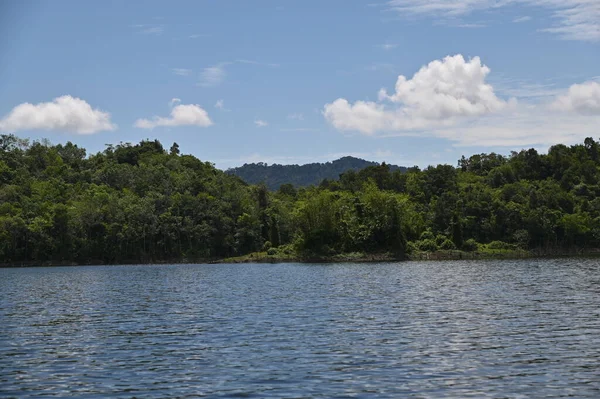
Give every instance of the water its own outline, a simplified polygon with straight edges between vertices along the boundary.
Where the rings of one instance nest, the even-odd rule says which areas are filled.
[[[526,260],[516,261],[411,262],[394,264],[105,266],[88,267],[0,269],[0,397],[385,397],[456,398],[479,397],[600,397],[600,260]]]

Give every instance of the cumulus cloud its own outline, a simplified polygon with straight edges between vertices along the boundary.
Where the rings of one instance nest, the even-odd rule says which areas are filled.
[[[393,94],[381,89],[378,101],[358,101],[351,103],[342,97],[324,106],[324,118],[339,130],[357,131],[367,135],[390,136],[431,136],[451,140],[458,146],[537,146],[579,142],[583,137],[596,135],[600,120],[600,82],[592,80],[561,90],[553,86],[547,87],[542,85],[515,92],[519,99],[503,100],[496,95],[494,88],[485,80],[490,71],[477,57],[467,62],[462,56],[455,56],[432,62],[421,68],[411,79],[399,75]]]
[[[600,115],[600,83],[593,81],[589,81],[581,84],[575,84],[571,86],[566,94],[558,96],[556,100],[550,105],[554,110],[572,112],[584,115]]]
[[[0,120],[0,131],[6,131],[13,132],[21,130],[56,130],[82,134],[91,134],[96,132],[116,129],[116,125],[111,122],[109,113],[93,108],[84,100],[68,95],[57,97],[51,102],[34,104],[26,103],[21,104],[12,109],[10,113]]]
[[[255,120],[254,123],[257,127],[264,127],[268,126],[268,122],[258,119],[260,120]]]
[[[353,104],[342,98],[324,106],[324,116],[332,125],[341,130],[356,130],[368,134],[372,134],[380,130],[413,130],[451,124],[458,119],[472,117],[497,112],[505,108],[508,104],[496,96],[492,86],[484,81],[491,70],[480,62],[479,56],[467,61],[461,55],[447,56],[442,60],[436,60],[423,67],[409,79],[402,75],[398,76],[394,93],[390,94],[383,88],[379,93],[379,102],[358,101]]]
[[[213,124],[206,111],[198,105],[192,104],[181,104],[173,106],[169,117],[163,117],[155,116],[151,119],[138,119],[133,126],[140,128],[151,129],[162,126],[170,127],[183,126],[190,126],[207,127]],[[173,99],[171,102],[172,105],[177,103],[180,99]]]

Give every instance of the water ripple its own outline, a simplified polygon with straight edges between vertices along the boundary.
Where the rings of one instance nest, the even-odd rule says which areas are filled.
[[[198,265],[0,269],[0,397],[115,397],[126,398],[195,397],[300,398],[307,397],[395,397],[444,398],[600,397],[600,263],[595,260],[527,260],[476,262],[414,262],[393,264],[283,265]]]

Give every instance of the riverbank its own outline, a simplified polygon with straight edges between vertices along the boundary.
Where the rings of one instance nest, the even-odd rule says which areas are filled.
[[[155,265],[186,264],[226,264],[259,263],[340,263],[351,262],[358,263],[381,262],[419,261],[426,260],[433,261],[456,260],[478,260],[544,258],[581,258],[600,257],[600,249],[594,248],[592,249],[580,249],[568,251],[560,250],[492,250],[488,249],[480,251],[441,250],[429,252],[423,251],[414,251],[409,254],[377,253],[369,253],[357,252],[329,255],[299,254],[291,252],[256,252],[241,256],[218,259],[183,259],[161,260],[129,261],[114,263],[108,263],[97,260],[93,260],[83,263],[61,261],[5,263],[0,263],[0,268],[39,267],[80,266],[107,265]]]

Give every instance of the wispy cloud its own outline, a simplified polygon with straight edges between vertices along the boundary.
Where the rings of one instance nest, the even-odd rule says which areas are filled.
[[[296,120],[303,121],[304,119],[304,115],[301,113],[292,113],[287,116],[289,120]]]
[[[224,109],[224,100],[220,99],[214,104],[215,108],[220,109]]]
[[[190,39],[196,39],[205,37],[209,37],[212,35],[208,34],[192,34],[187,37]]]
[[[241,64],[261,66],[274,68],[279,67],[279,64],[267,63],[244,59],[236,59],[238,60],[222,62],[212,66],[203,69],[200,75],[200,80],[199,85],[205,87],[211,87],[219,85],[224,81],[227,74],[226,68],[236,64]]]
[[[135,32],[139,34],[150,35],[161,35],[164,31],[164,25],[146,24],[135,24],[131,26],[137,31]]]
[[[487,27],[487,25],[480,23],[461,23],[463,24],[458,24],[454,26],[461,28],[476,29],[483,28]]]
[[[393,43],[386,43],[384,44],[380,44],[375,47],[377,47],[386,51],[392,50],[393,49],[397,47],[398,47],[398,45]]]
[[[481,11],[488,11],[504,7],[526,6],[543,8],[552,12],[554,18],[549,21],[552,25],[541,31],[557,34],[563,39],[600,42],[600,3],[596,0],[389,0],[386,4],[387,9],[396,12],[403,17],[423,17],[427,16],[452,24],[452,21],[459,17]]]
[[[179,68],[173,68],[172,71],[175,74],[181,76],[189,76],[192,71],[191,69]]]
[[[225,68],[228,63],[221,63],[210,67],[204,68],[202,72],[201,72],[199,85],[205,87],[211,87],[216,86],[222,83],[225,78],[226,74]]]
[[[257,119],[259,120],[255,120],[254,123],[259,128],[268,126],[268,122],[264,121],[265,120]]]
[[[252,60],[244,59],[239,59],[235,60],[236,63],[253,65],[270,67],[272,68],[276,68],[280,66],[279,64],[271,63],[265,63]]]
[[[317,131],[317,129],[313,128],[305,128],[302,127],[298,128],[284,128],[280,129],[280,131],[285,132],[310,132]]]
[[[513,19],[513,23],[521,23],[529,21],[532,19],[530,16],[522,16]]]

